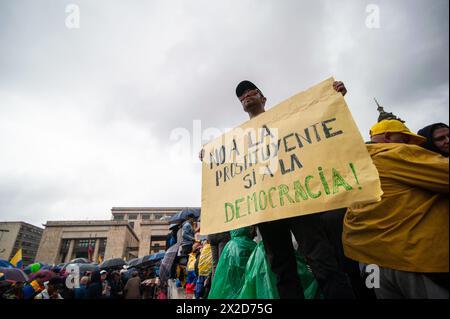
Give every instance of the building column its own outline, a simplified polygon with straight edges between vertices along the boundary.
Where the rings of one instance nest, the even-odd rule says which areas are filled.
[[[142,257],[150,254],[151,246],[151,228],[150,224],[146,224],[142,225],[141,223],[141,228],[139,242],[139,248],[138,257]]]
[[[65,262],[67,263],[70,262],[73,252],[75,244],[75,240],[73,238],[70,242],[68,252],[66,256]]]
[[[94,263],[98,263],[98,256],[100,245],[100,239],[96,239],[94,250],[93,257],[93,261]]]

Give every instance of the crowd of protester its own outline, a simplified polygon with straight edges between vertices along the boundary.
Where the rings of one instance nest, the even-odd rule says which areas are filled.
[[[69,274],[65,273],[61,267],[54,266],[42,273],[39,272],[28,281],[0,280],[0,298],[7,299],[166,299],[165,293],[160,289],[159,280],[150,274],[150,272],[144,269],[127,271],[125,268],[119,269],[99,270],[82,272],[79,278],[69,278]]]

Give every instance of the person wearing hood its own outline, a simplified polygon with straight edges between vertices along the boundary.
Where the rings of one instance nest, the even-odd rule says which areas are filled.
[[[373,144],[368,144],[367,149],[378,171],[383,193],[380,201],[372,203],[362,204],[349,208],[345,216],[342,240],[346,256],[363,264],[378,267],[378,287],[375,286],[375,295],[380,299],[439,298],[448,299],[449,245],[449,179],[449,158],[434,155],[420,146],[425,142],[425,138],[412,132],[399,120],[384,120],[371,127],[370,134]]]
[[[424,148],[436,153],[438,153],[445,157],[449,157],[449,126],[443,123],[437,123],[430,125],[423,128],[418,131],[418,135],[425,137],[427,139],[425,143],[421,146]]]
[[[100,271],[96,270],[96,271],[92,272],[89,285],[86,292],[86,298],[89,299],[102,299],[103,295],[102,293],[103,289]]]

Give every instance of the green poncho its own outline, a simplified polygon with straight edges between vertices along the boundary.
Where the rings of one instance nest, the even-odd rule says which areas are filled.
[[[245,271],[247,263],[256,246],[256,242],[249,238],[251,227],[246,227],[231,231],[230,232],[231,238],[224,248],[219,260],[208,297],[210,299],[234,299],[238,298],[245,281]]]
[[[276,275],[271,271],[270,266],[265,253],[263,242],[260,242],[254,250],[247,263],[245,274],[245,281],[240,293],[239,298],[244,299],[278,299],[279,297],[276,285]],[[304,292],[305,299],[312,299],[316,298],[318,288],[318,284],[313,275],[307,268],[304,258],[296,252],[297,270]]]

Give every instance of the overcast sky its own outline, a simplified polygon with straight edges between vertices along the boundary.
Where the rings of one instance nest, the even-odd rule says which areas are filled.
[[[252,80],[264,93],[269,107],[332,76],[344,82],[349,92],[345,98],[364,139],[368,139],[368,130],[378,117],[373,97],[377,97],[382,105],[402,118],[413,132],[433,122],[448,122],[449,84],[449,0],[342,1],[256,0],[66,1],[0,0],[0,220],[19,220],[39,225],[49,220],[109,219],[111,206],[201,206],[201,164],[190,157],[172,161],[180,144],[172,138],[183,128],[193,133],[193,120],[201,120],[202,129],[213,127],[223,129],[235,127],[248,119],[235,96],[235,85],[243,79]],[[366,21],[373,11],[366,12],[368,4],[376,4],[379,11],[379,28],[368,28]],[[73,22],[73,11],[66,13],[67,4],[78,4],[80,28],[68,28],[65,21]],[[196,145],[190,143],[191,152],[198,153]]]

